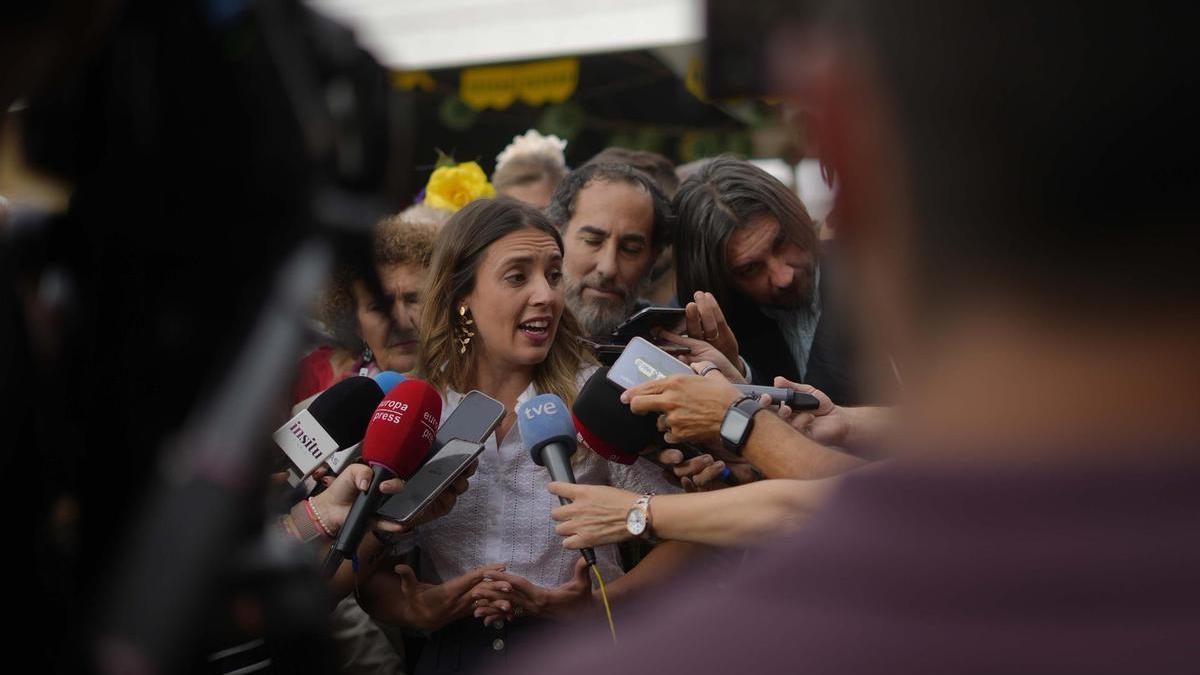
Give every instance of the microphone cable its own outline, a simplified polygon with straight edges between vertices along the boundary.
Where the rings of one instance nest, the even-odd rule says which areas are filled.
[[[598,582],[602,600],[604,607],[608,624],[612,638],[614,644],[618,643],[610,605],[607,596],[604,582],[597,565],[593,564],[590,566]]]

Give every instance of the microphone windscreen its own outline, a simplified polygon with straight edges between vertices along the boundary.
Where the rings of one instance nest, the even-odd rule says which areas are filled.
[[[407,379],[404,375],[391,371],[384,371],[372,376],[372,378],[378,385],[382,391],[383,395],[387,395],[394,387]]]
[[[307,411],[336,442],[338,447],[347,447],[361,441],[372,414],[384,395],[379,385],[369,377],[361,376],[353,376],[334,385],[323,392],[309,405]]]
[[[539,466],[543,465],[541,450],[548,444],[557,442],[565,445],[569,453],[573,453],[577,446],[576,433],[571,414],[562,399],[552,394],[542,394],[528,400],[517,408],[516,413],[517,421],[522,441],[530,453],[533,460]]]
[[[606,379],[608,368],[601,368],[594,373],[584,385],[572,409],[577,429],[587,445],[607,460],[624,464],[633,464],[641,451],[653,442],[658,435],[655,417],[651,415],[638,415],[632,412],[628,406],[620,401],[620,390]]]
[[[433,387],[421,380],[407,379],[397,385],[378,405],[367,426],[362,448],[362,458],[365,462],[384,466],[394,474],[406,480],[412,476],[425,458],[435,437],[441,414],[441,398]]]

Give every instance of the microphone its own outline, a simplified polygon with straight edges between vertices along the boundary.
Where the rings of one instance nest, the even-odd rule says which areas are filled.
[[[372,413],[383,397],[404,377],[394,373],[387,373],[388,377],[379,380],[362,376],[350,377],[334,385],[317,396],[307,408],[298,413],[273,433],[272,438],[302,474],[309,474],[338,450],[358,443],[362,438]]]
[[[734,387],[744,394],[757,398],[764,394],[768,395],[774,404],[785,403],[794,411],[804,411],[817,409],[821,403],[812,395],[785,388],[745,384],[735,384]]]
[[[527,401],[517,408],[517,421],[521,437],[535,463],[548,469],[553,481],[576,483],[569,459],[577,448],[576,430],[566,404],[558,397],[552,394],[542,394]],[[588,565],[594,566],[596,562],[594,550],[589,547],[580,551]],[[567,499],[560,497],[560,504],[569,504]]]
[[[404,375],[393,371],[382,371],[370,377],[377,383],[377,384],[383,392],[386,395],[399,384],[407,379]]]
[[[607,379],[608,367],[603,367],[596,371],[583,386],[572,409],[576,429],[587,445],[607,461],[630,465],[636,461],[640,452],[654,441],[658,435],[655,417],[647,415],[638,415],[632,412],[628,406],[620,401],[620,389]]]
[[[361,438],[365,433],[366,425],[364,424],[357,443],[334,452],[325,462],[330,468],[330,472],[335,475],[340,473],[344,467],[358,460],[361,455]],[[371,376],[386,397],[398,384],[406,380],[406,376],[390,371],[384,371]]]
[[[596,371],[583,386],[572,410],[577,431],[587,445],[597,454],[609,461],[629,465],[633,464],[645,448],[660,437],[654,415],[637,415],[625,404],[620,401],[621,388],[607,378],[608,367]],[[697,457],[702,452],[688,444],[678,444],[685,457]],[[727,466],[720,479],[731,486],[739,483]]]
[[[362,445],[362,459],[373,468],[373,479],[367,492],[358,495],[323,565],[322,572],[325,577],[332,577],[343,560],[353,556],[360,543],[369,520],[385,497],[380,491],[380,484],[393,477],[410,478],[425,458],[434,439],[441,413],[441,398],[429,383],[409,378],[396,386],[378,405],[367,426]]]

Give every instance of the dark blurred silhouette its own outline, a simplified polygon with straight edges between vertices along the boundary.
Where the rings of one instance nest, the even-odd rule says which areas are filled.
[[[14,504],[33,504],[35,585],[23,585],[40,641],[22,645],[25,654],[62,672],[124,669],[187,673],[190,656],[223,639],[214,637],[229,620],[224,598],[234,593],[268,624],[239,626],[286,640],[307,639],[322,619],[320,596],[295,591],[312,585],[303,566],[255,546],[262,524],[267,431],[283,409],[303,337],[302,313],[336,256],[379,286],[370,266],[366,233],[385,207],[395,207],[405,186],[406,153],[394,140],[404,121],[404,102],[393,99],[386,72],[356,45],[349,32],[289,0],[254,2],[63,2],[0,9],[0,110],[18,97],[27,97],[23,141],[28,162],[72,186],[69,210],[61,214],[18,214],[0,244],[3,260],[4,408],[15,417],[6,462],[33,477],[17,486]],[[298,667],[320,672],[329,664],[320,639],[305,646]],[[94,661],[97,635],[119,636],[102,644],[103,665]]]
[[[1194,39],[1196,9],[1175,3],[1124,5],[929,2],[916,6],[865,0],[830,3],[826,19],[806,26],[809,42],[795,47],[812,60],[774,65],[819,115],[822,154],[839,176],[839,240],[851,265],[857,312],[874,355],[893,354],[905,370],[905,391],[889,463],[849,477],[824,511],[797,535],[753,554],[738,578],[722,588],[702,572],[680,581],[677,589],[623,610],[616,650],[600,632],[560,642],[558,655],[510,669],[577,672],[1062,673],[1188,672],[1194,668],[1200,617],[1200,546],[1195,525],[1200,508],[1200,418],[1195,414],[1196,382],[1200,382],[1200,249],[1196,118],[1200,119],[1200,44]]]

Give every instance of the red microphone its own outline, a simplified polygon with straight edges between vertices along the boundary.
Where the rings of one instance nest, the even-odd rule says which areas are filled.
[[[373,468],[373,478],[369,489],[357,497],[323,565],[323,575],[331,578],[343,560],[353,556],[361,541],[370,518],[386,497],[380,491],[380,484],[393,477],[410,478],[426,457],[435,437],[441,414],[441,397],[427,382],[408,378],[399,384],[379,403],[368,424],[362,444],[362,459]]]
[[[441,399],[435,389],[423,381],[410,379],[399,384],[379,403],[368,424],[362,447],[362,459],[376,469],[381,467],[406,480],[412,476],[425,459],[436,435],[441,413]]]

